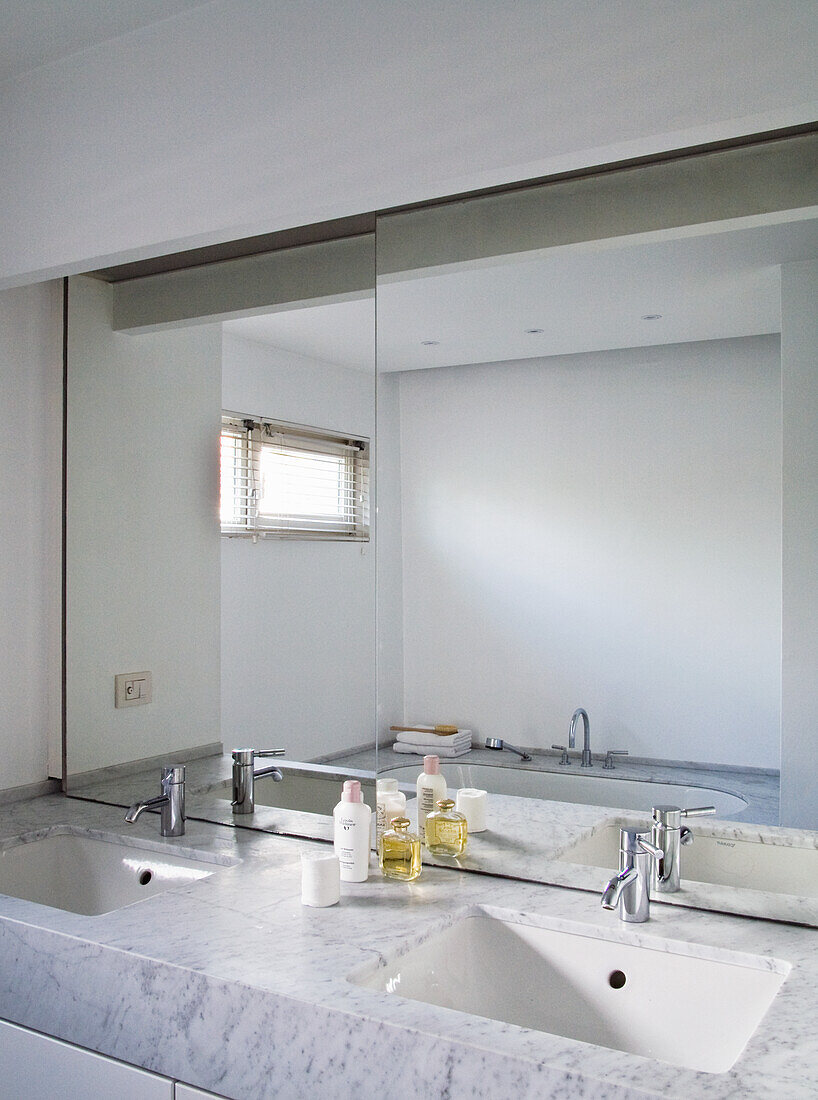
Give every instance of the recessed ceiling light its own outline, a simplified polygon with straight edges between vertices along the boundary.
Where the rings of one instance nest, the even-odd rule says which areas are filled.
[[[542,334],[545,330],[541,328],[530,328],[525,330],[525,334]]]
[[[435,346],[439,345],[440,341],[436,340],[422,340],[421,343],[424,346]]]
[[[642,320],[651,321],[661,319],[662,315],[657,313],[642,315]]]

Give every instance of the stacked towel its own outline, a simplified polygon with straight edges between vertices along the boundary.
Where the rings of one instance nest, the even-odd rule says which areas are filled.
[[[455,734],[435,734],[431,726],[427,731],[399,731],[396,736],[396,740],[392,747],[398,753],[422,755],[436,755],[442,758],[456,757],[468,753],[472,746],[472,731],[460,729]]]

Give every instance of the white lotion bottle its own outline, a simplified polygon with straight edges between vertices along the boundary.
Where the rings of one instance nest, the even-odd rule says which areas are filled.
[[[376,848],[379,854],[381,841],[384,832],[390,829],[395,818],[405,816],[406,806],[406,796],[398,790],[398,780],[390,778],[376,780]]]
[[[418,778],[417,783],[417,805],[418,831],[421,841],[425,843],[425,824],[427,815],[436,809],[437,802],[447,798],[447,785],[444,777],[440,772],[439,756],[427,754],[424,758],[424,770]]]
[[[344,783],[341,800],[333,810],[334,828],[334,849],[340,863],[340,877],[342,881],[353,882],[363,882],[367,880],[369,871],[371,820],[371,809],[363,801],[360,781],[350,779]]]

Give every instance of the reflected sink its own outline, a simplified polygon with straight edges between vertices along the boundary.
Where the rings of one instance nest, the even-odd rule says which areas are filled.
[[[348,778],[357,778],[361,781],[364,800],[373,810],[375,803],[375,791],[373,774],[356,771],[342,772],[326,766],[303,766],[299,768],[286,761],[280,761],[280,769],[284,774],[283,781],[276,782],[269,776],[256,779],[254,786],[254,801],[257,808],[271,808],[292,810],[330,816],[339,801],[344,781]],[[208,796],[230,801],[232,798],[232,780],[226,780],[207,791]]]
[[[29,839],[30,834],[14,838],[0,849],[0,893],[59,909],[85,915],[99,915],[113,911],[169,889],[185,885],[214,873],[219,865],[208,860],[179,856],[174,853],[129,845],[113,838],[105,839],[66,831],[52,832]]]
[[[529,916],[494,910],[500,916],[481,911],[468,916],[384,966],[372,965],[350,977],[355,984],[427,1003],[658,1060],[695,1070],[719,1073],[728,1071],[744,1050],[791,968],[789,962],[658,939],[640,947],[632,936],[609,934],[586,925],[544,920],[532,926]]]
[[[799,847],[704,834],[699,826],[694,828],[694,842],[681,848],[681,879],[683,892],[685,881],[714,884],[805,897],[818,897],[818,847]],[[601,827],[564,850],[558,857],[560,861],[598,867],[606,872],[618,868],[620,820]]]

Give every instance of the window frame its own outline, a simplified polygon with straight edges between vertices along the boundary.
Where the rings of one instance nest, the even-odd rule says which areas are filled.
[[[222,410],[220,437],[220,527],[222,537],[237,538],[366,542],[370,541],[369,485],[370,441],[367,437]],[[265,448],[277,449],[291,460],[299,454],[345,459],[340,491],[343,502],[337,514],[331,517],[319,512],[260,512],[258,505],[262,488],[262,456]],[[235,440],[232,464],[233,498],[232,521],[224,516],[225,439]]]

